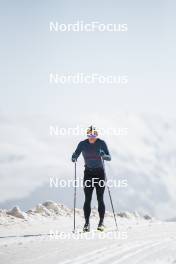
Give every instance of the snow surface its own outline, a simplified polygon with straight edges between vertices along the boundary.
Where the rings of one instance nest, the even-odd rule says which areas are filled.
[[[63,205],[51,201],[47,201],[26,212],[22,212],[18,206],[10,210],[0,210],[0,264],[7,264],[31,263],[36,264],[61,263],[65,264],[78,263],[149,263],[176,263],[176,222],[165,222],[159,221],[148,216],[142,216],[137,213],[122,212],[117,215],[118,227],[118,231],[115,230],[114,220],[111,212],[106,212],[105,222],[106,228],[105,232],[101,232],[95,231],[98,221],[98,216],[96,208],[92,210],[91,223],[92,232],[85,234],[79,232],[84,222],[83,213],[81,209],[76,209],[76,234],[72,233],[73,225],[73,210]]]

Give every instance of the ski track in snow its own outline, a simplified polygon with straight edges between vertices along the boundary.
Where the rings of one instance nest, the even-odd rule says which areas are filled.
[[[155,223],[148,225],[134,226],[128,229],[128,239],[123,239],[111,240],[98,238],[96,233],[94,240],[87,240],[86,237],[78,240],[71,239],[57,240],[58,239],[49,240],[47,235],[37,236],[24,236],[4,238],[0,239],[0,263],[3,264],[7,263],[10,264],[42,264],[46,263],[77,264],[82,264],[91,263],[100,264],[111,263],[115,264],[122,263],[137,263],[145,263],[143,264],[152,263],[159,264],[168,263],[176,263],[176,224],[170,223],[156,224]]]
[[[94,231],[80,234],[79,231],[83,224],[84,220],[80,213],[79,209],[77,213],[77,231],[76,235],[71,232],[72,228],[72,212],[67,208],[50,201],[38,205],[27,214],[22,212],[17,206],[10,211],[11,216],[5,211],[1,211],[0,234],[0,264],[65,264],[104,264],[108,263],[117,264],[136,264],[140,263],[145,264],[172,264],[176,263],[176,223],[163,222],[152,219],[147,220],[136,214],[129,213],[123,214],[123,217],[118,217],[118,223],[119,231],[114,231],[114,218],[107,213],[105,220],[107,227],[104,232]],[[91,230],[95,230],[98,222],[98,216],[94,215],[91,219]],[[66,235],[66,238],[56,236],[60,233]],[[60,216],[54,212],[61,212]],[[108,237],[102,239],[102,235]],[[127,237],[122,236],[125,232]],[[116,236],[112,240],[112,235]],[[21,221],[18,216],[22,217]],[[108,227],[112,227],[110,230]]]
[[[137,243],[135,243],[137,244],[132,246],[128,245],[124,248],[121,249],[119,253],[115,253],[113,252],[117,249],[117,245],[114,246],[114,245],[108,248],[104,248],[103,250],[95,251],[90,254],[86,255],[84,255],[73,260],[63,262],[63,264],[77,263],[79,264],[90,263],[94,263],[98,264],[99,263],[104,264],[108,262],[116,264],[117,263],[124,263],[124,260],[128,261],[130,258],[130,263],[133,263],[133,260],[131,260],[131,257],[137,256],[137,258],[142,256],[139,254],[143,254],[146,251],[153,249],[153,248],[161,245],[169,241],[167,240],[163,242],[158,242],[152,243],[154,242],[149,242],[141,244]],[[157,247],[157,251],[162,248],[160,246],[159,249]],[[137,259],[135,259],[135,263],[137,263]],[[98,255],[102,253],[101,257]]]
[[[149,241],[145,242],[140,241],[128,243],[123,246],[117,244],[106,247],[99,250],[92,251],[91,253],[80,256],[73,259],[62,262],[62,264],[72,264],[70,263],[77,264],[94,263],[98,264],[99,263],[104,264],[108,262],[113,264],[120,263],[141,263],[141,261],[145,260],[150,256],[155,255],[155,254],[163,249],[164,249],[168,250],[174,241],[175,243],[175,250],[176,248],[176,240],[175,242],[176,237],[172,238],[165,239],[161,241],[161,237],[151,237]],[[157,240],[154,242],[155,238]],[[135,257],[135,259],[131,258]],[[145,262],[148,263],[150,262]]]

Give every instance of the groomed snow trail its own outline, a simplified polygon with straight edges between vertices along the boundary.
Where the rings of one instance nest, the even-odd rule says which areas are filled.
[[[99,235],[99,233],[95,233],[93,238],[89,239],[87,235],[83,235],[79,240],[72,237],[69,239],[54,239],[56,238],[45,235],[39,236],[31,236],[5,237],[0,239],[0,263],[3,264],[26,264],[47,264],[51,263],[74,264],[82,264],[91,263],[100,264],[111,263],[115,264],[122,263],[127,263],[131,264],[136,263],[140,263],[144,264],[149,263],[161,264],[166,263],[176,263],[176,223],[161,223],[156,223],[140,224],[131,226],[127,225],[120,226],[120,232],[126,232],[127,237],[125,239],[121,236],[113,239],[107,237],[102,239]],[[111,232],[112,236],[115,232]]]

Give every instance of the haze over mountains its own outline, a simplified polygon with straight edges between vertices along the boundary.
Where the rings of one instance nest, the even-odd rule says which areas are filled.
[[[154,116],[143,114],[139,115],[135,114],[119,113],[117,115],[104,117],[98,116],[90,117],[85,120],[81,119],[76,120],[62,120],[61,117],[37,116],[20,116],[10,117],[1,114],[0,119],[0,168],[1,172],[0,176],[1,184],[0,190],[1,194],[0,203],[0,208],[12,207],[17,203],[24,209],[34,206],[38,202],[48,199],[52,199],[66,204],[72,206],[73,188],[61,189],[51,189],[49,185],[50,177],[54,177],[72,179],[74,171],[70,158],[79,141],[84,139],[84,135],[78,136],[71,135],[59,136],[50,135],[50,126],[66,127],[65,128],[80,126],[86,127],[93,123],[98,127],[119,129],[120,128],[127,128],[127,134],[118,136],[105,134],[101,137],[107,142],[112,156],[112,161],[106,164],[107,176],[111,179],[126,179],[128,183],[127,188],[112,188],[112,193],[116,210],[125,211],[136,211],[152,215],[158,218],[167,219],[175,217],[176,191],[176,184],[175,180],[176,170],[176,143],[175,139],[176,125],[176,121],[172,119],[166,119],[159,116]],[[82,177],[83,163],[82,157],[78,163],[78,177]],[[82,208],[83,198],[83,193],[81,189],[78,192],[78,206]],[[107,208],[110,209],[107,195]],[[97,204],[94,196],[93,206]]]

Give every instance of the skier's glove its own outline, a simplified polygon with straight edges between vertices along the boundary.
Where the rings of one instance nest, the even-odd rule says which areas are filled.
[[[105,154],[106,153],[102,150],[101,149],[99,153],[102,158],[103,158],[103,157]]]
[[[72,159],[72,162],[76,162],[77,160],[77,159],[73,153],[72,157],[71,161]]]
[[[102,150],[100,150],[100,153],[99,153],[102,159],[108,161],[112,160],[111,159],[110,155],[104,154],[106,153]]]

